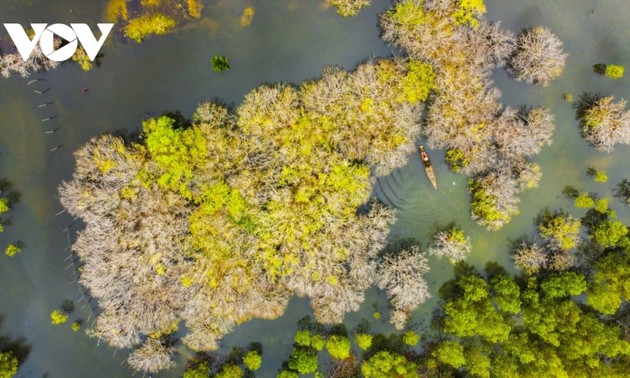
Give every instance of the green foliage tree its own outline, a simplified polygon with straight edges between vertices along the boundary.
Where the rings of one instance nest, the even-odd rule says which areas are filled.
[[[0,378],[10,378],[16,376],[19,365],[18,359],[14,355],[11,351],[6,352],[0,352]]]
[[[628,237],[628,227],[621,222],[617,221],[608,220],[590,229],[591,237],[600,245],[605,248],[617,246],[630,246],[630,241]]]
[[[593,208],[598,212],[602,214],[608,214],[610,210],[608,206],[608,199],[606,198],[602,198],[595,201]]]
[[[432,67],[429,63],[425,63],[415,60],[411,60],[408,64],[407,72],[402,79],[402,92],[399,98],[400,101],[405,101],[409,103],[415,103],[424,102],[428,98],[430,91],[434,89],[435,74]]]
[[[222,367],[220,371],[216,374],[215,378],[240,378],[244,377],[244,373],[243,369],[239,366],[234,364],[227,364]]]
[[[464,348],[462,344],[458,342],[454,341],[445,341],[440,343],[433,352],[433,356],[442,364],[449,365],[457,369],[465,365],[466,361],[464,355]]]
[[[9,211],[10,209],[9,199],[5,197],[1,198],[0,199],[0,214],[3,214]]]
[[[365,378],[415,378],[419,377],[416,364],[408,360],[405,356],[389,351],[379,351],[371,357],[363,362],[361,366],[361,372]]]
[[[494,277],[490,281],[497,307],[501,311],[513,314],[518,314],[521,310],[520,289],[513,277],[509,277],[505,275],[501,274]]]
[[[409,346],[413,347],[417,345],[420,339],[420,336],[415,332],[410,330],[403,333],[402,338],[403,343]]]
[[[341,360],[351,357],[351,344],[349,339],[345,336],[335,335],[331,335],[326,342],[326,348],[328,352],[333,358]]]
[[[587,303],[601,313],[609,315],[614,314],[619,308],[623,301],[627,301],[630,297],[630,270],[630,260],[625,252],[619,251],[614,251],[606,254],[597,260],[594,266],[595,271],[592,276],[593,284],[587,294]]]
[[[543,293],[550,298],[564,298],[570,296],[576,296],[585,292],[587,288],[585,277],[574,272],[564,272],[547,278],[540,286]]]
[[[246,367],[251,371],[255,371],[259,369],[261,367],[262,363],[262,358],[261,354],[256,351],[252,350],[251,349],[243,358],[243,362]]]
[[[208,378],[210,375],[211,370],[209,365],[207,364],[209,363],[204,362],[186,370],[185,371],[183,375],[183,378]]]
[[[577,246],[579,239],[579,235],[581,222],[570,215],[567,215],[560,212],[554,213],[547,211],[538,227],[539,234],[544,238],[548,240],[556,247],[564,251],[567,251]]]
[[[289,362],[288,364],[289,368],[296,371],[300,374],[311,374],[317,371],[318,367],[317,352],[314,348],[306,347],[297,347],[292,350]]]
[[[594,200],[590,194],[586,192],[584,192],[575,198],[575,205],[577,208],[586,209],[591,208],[595,205],[595,201]]]
[[[371,348],[373,340],[373,335],[365,333],[362,333],[358,332],[360,333],[355,333],[355,340],[357,344],[357,345],[360,349],[365,351]]]

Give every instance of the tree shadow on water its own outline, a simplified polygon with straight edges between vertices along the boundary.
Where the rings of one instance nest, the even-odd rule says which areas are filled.
[[[14,356],[18,359],[19,365],[22,365],[30,353],[31,349],[31,345],[27,343],[25,337],[12,338],[11,336],[0,333],[0,352],[4,353],[8,352],[12,352]],[[0,328],[1,330],[4,320],[4,315],[0,313]]]

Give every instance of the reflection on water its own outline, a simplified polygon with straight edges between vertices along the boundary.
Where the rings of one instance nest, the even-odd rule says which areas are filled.
[[[378,39],[377,16],[389,4],[379,0],[352,19],[343,19],[324,7],[324,0],[295,1],[291,0],[219,0],[206,2],[202,21],[188,25],[181,31],[139,45],[113,36],[104,47],[103,67],[86,74],[71,63],[44,75],[51,90],[44,96],[35,94],[24,79],[16,77],[0,82],[0,176],[9,178],[23,197],[12,213],[12,223],[0,237],[0,248],[18,239],[26,243],[21,254],[0,264],[0,311],[6,314],[4,329],[14,337],[25,336],[32,349],[20,372],[35,378],[49,371],[52,377],[127,377],[132,373],[123,362],[126,351],[115,352],[80,333],[71,332],[69,325],[51,326],[48,314],[66,298],[79,302],[81,295],[68,268],[67,239],[63,231],[73,220],[66,214],[54,216],[61,208],[55,193],[60,181],[69,178],[73,167],[72,153],[93,136],[109,131],[138,129],[141,119],[176,109],[189,116],[199,102],[215,98],[237,105],[247,91],[263,83],[286,81],[296,83],[318,76],[327,63],[350,69],[369,57],[391,55],[390,49]],[[408,164],[376,182],[375,195],[397,208],[398,219],[391,232],[392,240],[412,238],[426,246],[435,227],[454,221],[470,235],[473,243],[472,262],[479,267],[492,259],[513,267],[505,251],[509,240],[534,231],[533,219],[544,206],[573,206],[559,196],[564,185],[570,184],[608,196],[615,182],[630,175],[627,167],[630,151],[626,146],[609,155],[591,150],[580,137],[572,106],[561,98],[564,91],[577,95],[586,90],[630,98],[630,80],[623,79],[613,82],[592,73],[593,63],[630,63],[628,17],[626,0],[556,2],[528,0],[514,2],[487,0],[490,18],[515,31],[538,24],[546,25],[563,40],[569,55],[565,74],[546,88],[531,87],[508,79],[502,71],[496,71],[495,80],[504,93],[503,102],[513,105],[527,104],[549,106],[556,117],[555,143],[535,158],[544,172],[539,188],[522,194],[521,214],[497,234],[483,230],[470,219],[466,177],[450,173],[443,162],[443,151],[430,151],[440,183],[436,191],[429,185],[417,154],[411,155]],[[264,364],[259,376],[272,376],[289,351],[296,321],[311,312],[307,300],[294,299],[281,320],[247,322],[225,338],[223,344],[245,346],[253,340],[264,343]],[[0,3],[2,22],[100,22],[105,2],[8,0]],[[427,279],[435,296],[415,313],[419,323],[437,302],[437,287],[453,275],[449,261],[432,259]],[[375,289],[370,289],[361,311],[347,316],[349,329],[374,312],[373,304],[386,315],[385,298]],[[231,70],[218,75],[210,69],[210,57],[223,54],[230,59]],[[588,166],[608,170],[609,184],[595,184],[585,173]],[[630,221],[630,211],[616,201],[611,204],[623,221]],[[385,316],[382,323],[377,321],[373,331],[393,331]],[[254,10],[249,26],[240,25],[247,6]],[[87,320],[90,311],[85,307],[78,315]],[[51,107],[36,108],[45,101],[56,101]],[[182,371],[175,369],[161,376],[177,376]],[[190,358],[191,352],[180,349],[182,359]],[[55,114],[59,117],[46,122],[40,120]],[[55,133],[43,133],[59,127]]]

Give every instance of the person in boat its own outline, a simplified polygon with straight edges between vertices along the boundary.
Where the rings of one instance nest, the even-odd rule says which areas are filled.
[[[423,151],[421,154],[421,157],[424,162],[428,162],[429,160],[428,154],[427,153]]]

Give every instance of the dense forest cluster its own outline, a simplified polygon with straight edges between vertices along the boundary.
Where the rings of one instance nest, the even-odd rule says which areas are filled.
[[[551,143],[554,128],[553,117],[547,108],[528,108],[516,109],[499,104],[500,93],[491,80],[492,69],[508,64],[515,78],[533,82],[545,83],[562,72],[565,56],[561,51],[561,43],[547,29],[539,28],[525,31],[517,39],[511,32],[500,29],[500,25],[487,22],[482,16],[486,9],[482,1],[429,0],[425,1],[404,0],[396,3],[394,8],[384,14],[381,19],[384,39],[404,49],[411,58],[430,62],[435,71],[435,90],[429,105],[425,132],[431,146],[447,150],[447,160],[454,171],[460,171],[471,176],[470,189],[472,196],[472,216],[481,224],[491,230],[499,229],[518,213],[518,194],[521,190],[537,186],[541,173],[537,165],[528,161],[529,157],[538,153],[544,145]]]
[[[216,349],[218,339],[231,330],[233,325],[255,317],[274,318],[281,315],[291,295],[310,297],[318,322],[339,324],[346,312],[357,310],[366,289],[379,280],[400,310],[399,325],[405,322],[407,313],[429,296],[421,275],[428,267],[417,251],[384,260],[383,268],[377,270],[378,255],[385,245],[394,211],[368,199],[372,190],[371,171],[380,176],[405,163],[419,133],[420,104],[427,98],[434,77],[431,67],[420,62],[395,59],[361,65],[353,73],[328,68],[321,78],[296,88],[286,85],[262,86],[249,93],[234,115],[222,106],[208,102],[198,107],[190,126],[167,116],[144,121],[142,138],[130,144],[111,134],[95,139],[76,153],[77,165],[73,180],[62,185],[60,192],[63,206],[86,223],[73,247],[84,263],[80,281],[89,288],[102,310],[92,334],[108,341],[113,347],[126,348],[141,345],[129,358],[134,367],[148,371],[169,367],[171,351],[164,337],[178,328],[178,321],[185,320],[189,332],[182,341],[194,350]],[[419,285],[396,279],[400,269]],[[411,285],[412,291],[398,289],[398,285]],[[164,358],[146,362],[158,354]],[[417,266],[406,264],[415,259]]]

